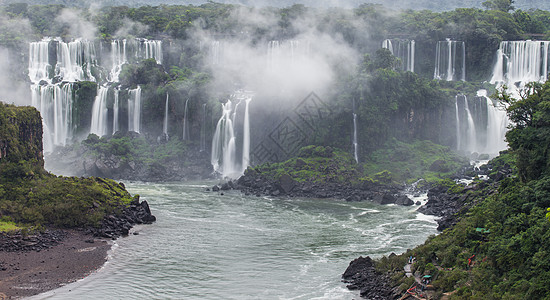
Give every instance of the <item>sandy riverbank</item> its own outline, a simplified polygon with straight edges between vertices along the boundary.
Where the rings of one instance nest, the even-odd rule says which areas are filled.
[[[0,251],[0,299],[15,299],[35,295],[54,289],[83,278],[101,267],[107,259],[107,252],[111,246],[106,240],[94,238],[81,232],[70,230],[61,243],[50,248],[39,251],[22,251],[12,252]]]

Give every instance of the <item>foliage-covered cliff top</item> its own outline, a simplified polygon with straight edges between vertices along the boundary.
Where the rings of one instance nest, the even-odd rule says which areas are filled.
[[[123,185],[107,179],[93,178],[58,177],[48,173],[43,169],[42,146],[42,124],[40,115],[35,108],[0,104],[0,231],[19,228],[15,224],[25,227],[40,227],[49,226],[67,228],[94,226],[98,226],[106,215],[120,212],[123,206],[131,202],[133,198],[125,189]]]

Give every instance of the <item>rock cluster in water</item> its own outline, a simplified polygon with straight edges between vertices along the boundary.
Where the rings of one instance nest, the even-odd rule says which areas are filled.
[[[116,238],[120,236],[124,236],[129,234],[129,230],[136,224],[150,224],[156,220],[156,216],[152,215],[147,201],[139,202],[139,197],[136,196],[128,207],[123,208],[122,214],[118,215],[111,214],[105,217],[102,222],[101,227],[97,228],[89,228],[85,231],[95,236],[109,238]]]
[[[359,186],[353,186],[350,184],[346,184],[326,182],[301,182],[294,180],[291,176],[284,174],[278,179],[270,179],[250,169],[235,182],[230,181],[219,186],[214,186],[213,191],[237,189],[248,195],[265,196],[309,197],[310,198],[333,198],[344,199],[347,201],[370,201],[380,204],[395,204],[409,206],[415,203],[406,196],[402,194],[402,187],[393,185],[364,184]]]

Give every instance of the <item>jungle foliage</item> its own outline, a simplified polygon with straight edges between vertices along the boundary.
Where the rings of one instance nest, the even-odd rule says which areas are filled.
[[[515,175],[497,182],[486,182],[478,181],[473,188],[453,191],[467,202],[477,204],[466,213],[463,213],[458,224],[437,236],[431,237],[422,245],[400,256],[385,257],[377,263],[379,270],[385,271],[389,269],[394,271],[394,285],[406,287],[406,279],[398,267],[403,265],[407,256],[415,256],[417,261],[414,265],[416,271],[434,276],[433,284],[438,296],[451,291],[450,299],[547,299],[550,295],[547,284],[550,279],[550,223],[547,217],[547,209],[550,205],[549,147],[548,130],[549,125],[550,81],[543,84],[531,84],[524,90],[520,99],[512,99],[504,92],[500,92],[500,98],[508,104],[507,111],[510,118],[514,123],[507,135],[510,151],[502,154],[490,163],[493,167],[493,174],[502,168],[509,168],[509,164],[515,164]]]

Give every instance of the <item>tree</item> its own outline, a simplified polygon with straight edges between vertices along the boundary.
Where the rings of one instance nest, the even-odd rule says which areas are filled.
[[[516,157],[516,163],[519,178],[524,182],[538,179],[546,175],[550,175],[550,80],[543,84],[537,83],[528,84],[526,88],[520,93],[520,99],[515,99],[508,95],[503,91],[500,92],[499,99],[507,105],[507,113],[513,125],[511,129],[506,135],[506,139],[512,152]]]
[[[498,10],[500,11],[507,12],[511,11],[515,9],[512,5],[514,2],[514,0],[488,0],[482,3],[483,7],[484,7],[489,10]]]

